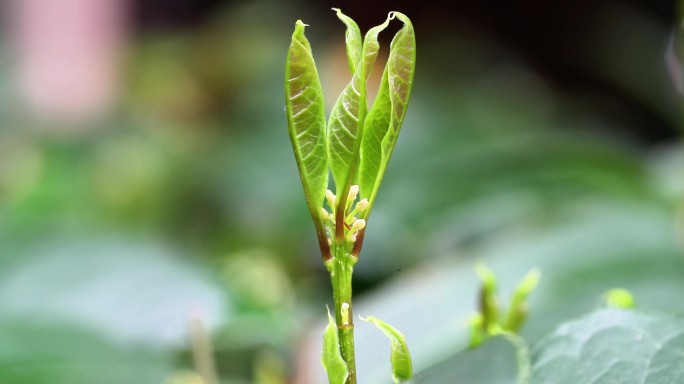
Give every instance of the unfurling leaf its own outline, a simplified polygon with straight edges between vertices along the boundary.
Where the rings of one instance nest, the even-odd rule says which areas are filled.
[[[335,321],[328,309],[328,316],[329,322],[323,334],[323,348],[321,362],[328,375],[329,384],[344,384],[349,373],[348,368],[340,353],[340,346],[337,328]]]
[[[305,24],[298,19],[288,53],[285,75],[286,110],[290,137],[309,209],[314,219],[319,234],[324,232],[320,216],[320,211],[328,181],[328,167],[326,149],[326,126],[323,93],[309,43],[304,34]]]
[[[387,323],[372,316],[367,316],[369,317],[360,319],[365,321],[370,322],[382,331],[391,341],[391,354],[390,358],[393,372],[393,378],[396,384],[407,381],[412,378],[412,363],[410,353],[404,335],[396,329]]]
[[[347,26],[346,35],[346,47],[349,67],[352,74],[354,74],[357,70],[357,66],[360,60],[362,52],[362,39],[360,30],[357,24],[350,18],[342,13],[340,9],[332,8],[336,12],[339,19]]]
[[[378,34],[389,25],[390,16],[383,24],[370,29],[365,36],[359,60],[355,67],[355,71],[350,82],[343,91],[334,105],[328,123],[328,153],[330,166],[336,188],[336,195],[342,197],[337,203],[339,208],[344,210],[345,198],[355,176],[358,163],[361,140],[367,112],[366,82],[379,51]],[[349,56],[349,60],[355,60],[356,47],[352,46],[347,52],[352,52]],[[356,26],[345,21],[344,16],[338,10],[338,15],[347,25],[348,29]],[[353,39],[350,44],[357,44]]]
[[[362,198],[367,198],[372,206],[375,197],[393,150],[404,119],[411,91],[415,69],[416,55],[416,42],[413,27],[408,17],[398,12],[391,12],[390,17],[395,17],[404,23],[403,27],[395,36],[391,44],[389,57],[384,70],[379,91],[375,101],[366,118],[360,153],[360,163],[358,181]]]

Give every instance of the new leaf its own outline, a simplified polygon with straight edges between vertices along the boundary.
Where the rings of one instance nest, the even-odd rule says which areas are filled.
[[[322,250],[326,257],[327,241],[320,215],[320,209],[322,205],[328,180],[328,169],[326,147],[326,124],[322,89],[309,43],[304,34],[305,24],[298,20],[296,24],[288,54],[285,72],[285,84],[286,110],[290,137],[309,209],[314,220]]]
[[[362,52],[351,80],[338,99],[333,107],[328,124],[328,152],[331,170],[335,184],[337,195],[342,197],[337,203],[339,208],[344,209],[346,196],[355,175],[358,164],[359,153],[365,118],[367,113],[366,82],[379,51],[378,34],[389,25],[389,17],[384,23],[369,30],[364,38]],[[350,62],[355,59],[356,40],[347,38],[347,44],[353,44],[348,49]],[[348,22],[341,15],[340,17],[347,25],[348,29],[353,29],[355,25]]]
[[[351,73],[354,74],[357,70],[357,65],[359,64],[362,52],[362,39],[360,30],[358,26],[354,21],[354,20],[343,14],[340,9],[334,8],[332,9],[336,12],[338,17],[347,27],[345,40],[348,59],[348,63]]]
[[[385,334],[391,341],[391,352],[390,359],[392,367],[392,373],[395,383],[400,383],[410,380],[412,376],[412,361],[405,337],[404,335],[395,328],[383,321],[372,316],[368,316],[367,318],[360,318],[363,320],[373,324]]]
[[[405,24],[395,36],[391,44],[389,58],[386,64],[381,82],[381,86],[375,101],[366,119],[360,153],[360,163],[358,179],[361,197],[367,198],[372,206],[375,197],[391,155],[404,119],[411,91],[415,69],[416,53],[416,42],[413,27],[408,17],[398,12],[392,12],[391,17],[396,17]],[[370,212],[368,208],[366,215]]]

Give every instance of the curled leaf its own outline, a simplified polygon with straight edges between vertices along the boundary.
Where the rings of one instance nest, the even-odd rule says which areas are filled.
[[[334,105],[328,123],[328,154],[331,171],[335,183],[337,196],[342,196],[338,202],[338,208],[343,210],[346,203],[346,197],[355,175],[358,164],[359,153],[364,124],[367,112],[366,81],[379,51],[378,34],[389,25],[389,17],[384,23],[370,29],[365,36],[361,53],[361,57],[350,82],[343,91]]]
[[[415,35],[412,24],[404,14],[397,12],[392,12],[390,18],[396,18],[403,22],[404,26],[395,36],[391,44],[389,57],[384,70],[379,91],[375,101],[369,112],[365,122],[363,139],[361,144],[359,173],[358,178],[362,197],[367,198],[372,206],[375,197],[393,150],[404,119],[412,88],[416,58],[416,46]]]
[[[348,59],[348,63],[351,73],[354,74],[357,70],[358,65],[362,54],[362,39],[360,29],[353,19],[343,14],[339,8],[332,8],[336,13],[338,17],[347,27],[346,34],[346,47]]]
[[[391,354],[390,359],[392,367],[393,378],[396,384],[407,381],[412,378],[412,363],[410,353],[406,341],[405,336],[395,328],[383,321],[371,316],[365,318],[361,317],[361,320],[369,322],[373,324],[385,334],[391,340]]]

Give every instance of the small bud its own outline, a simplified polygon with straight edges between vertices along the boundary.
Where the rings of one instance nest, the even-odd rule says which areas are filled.
[[[617,289],[612,289],[605,293],[604,297],[606,301],[606,305],[609,307],[626,309],[635,308],[635,301],[633,295],[628,291],[624,289],[615,288]]]
[[[330,208],[334,211],[335,207],[335,203],[336,197],[332,192],[330,189],[327,189],[325,193],[325,196],[327,201]]]
[[[347,201],[349,202],[353,202],[356,198],[359,192],[360,187],[357,185],[352,185],[350,188],[348,195]]]
[[[350,325],[350,317],[351,319],[350,312],[350,304],[346,302],[343,302],[341,306],[341,312],[342,324],[346,326]]]
[[[356,210],[361,213],[362,212],[368,207],[369,203],[367,199],[366,198],[362,198],[356,205]]]
[[[347,240],[352,243],[355,243],[357,239],[357,236],[358,232],[354,231],[355,232],[350,232],[347,236]]]
[[[365,220],[363,219],[359,219],[355,220],[350,229],[350,231],[358,232],[364,228],[365,228],[366,224]]]
[[[320,214],[321,216],[322,221],[327,221],[329,218],[330,213],[324,208],[321,208]]]

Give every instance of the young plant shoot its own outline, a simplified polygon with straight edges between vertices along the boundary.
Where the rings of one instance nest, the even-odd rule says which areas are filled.
[[[398,12],[390,12],[385,22],[369,30],[363,39],[358,24],[335,8],[338,17],[346,26],[346,47],[351,79],[335,103],[326,123],[322,90],[309,42],[304,33],[306,24],[297,20],[288,54],[285,75],[286,110],[290,137],[306,199],[315,227],[323,261],[331,277],[335,313],[324,333],[324,351],[322,360],[331,384],[356,384],[351,278],[354,266],[358,260],[371,210],[404,119],[411,91],[415,68],[416,48],[414,30],[408,17]],[[404,24],[393,38],[376,99],[368,109],[367,81],[378,55],[379,47],[378,36],[395,18]],[[391,336],[393,376],[396,382],[408,380],[411,375],[411,362],[403,335],[382,321],[369,317],[384,332]],[[327,188],[331,173],[335,192]]]

